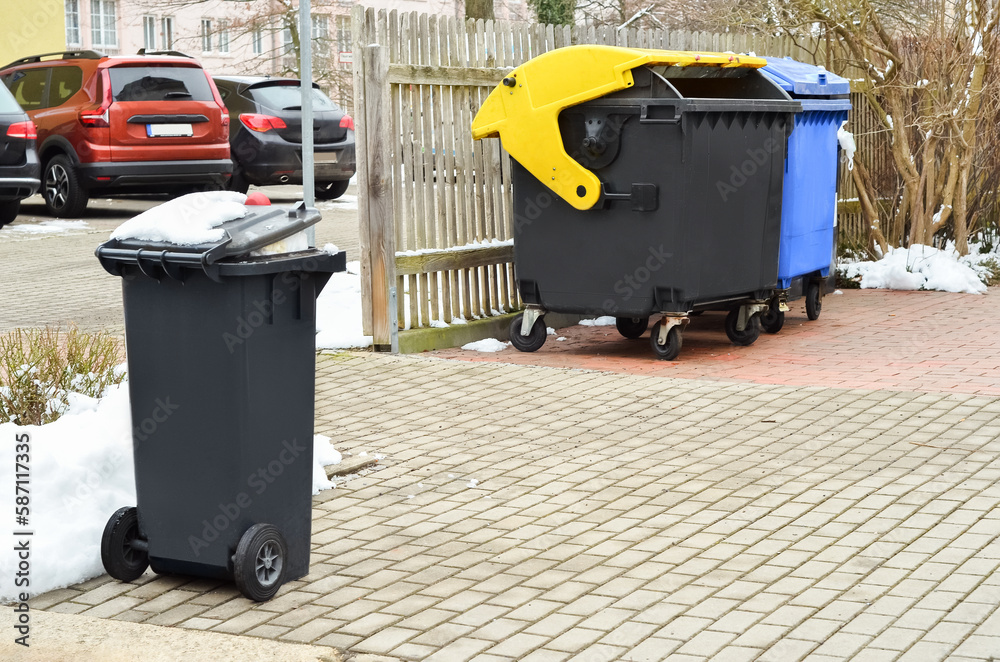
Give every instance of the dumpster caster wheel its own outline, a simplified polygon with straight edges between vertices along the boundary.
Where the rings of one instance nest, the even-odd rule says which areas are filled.
[[[658,340],[663,322],[659,320],[652,328],[650,336],[650,343],[653,351],[657,358],[663,360],[673,360],[679,355],[682,345],[682,336],[680,327],[675,326],[670,329],[667,336],[666,344],[659,344]]]
[[[533,352],[542,347],[546,340],[547,332],[543,318],[537,319],[531,329],[530,333],[526,336],[522,335],[521,330],[523,315],[517,315],[513,320],[509,329],[509,335],[510,341],[514,348],[522,352]]]
[[[758,339],[761,329],[761,323],[758,315],[753,315],[747,322],[745,329],[741,331],[737,329],[737,323],[739,316],[739,308],[730,311],[727,315],[725,321],[725,330],[728,337],[734,344],[745,346],[751,345]]]
[[[244,533],[239,542],[234,557],[234,576],[237,587],[242,594],[249,599],[259,602],[267,601],[274,596],[282,584],[285,572],[285,562],[287,555],[287,546],[279,530],[273,525],[260,523],[253,525]]]
[[[648,317],[636,318],[621,318],[616,318],[616,327],[619,333],[624,337],[628,339],[638,339],[647,330],[649,321]]]
[[[137,511],[136,507],[123,507],[114,513],[105,527],[101,543],[101,557],[104,568],[110,576],[121,581],[130,582],[140,577],[145,571],[148,565],[148,553],[137,548],[132,544],[139,539],[139,533]]]
[[[807,316],[811,322],[819,318],[822,307],[822,287],[820,283],[814,282],[810,282],[807,287],[805,304]]]
[[[760,323],[763,330],[768,333],[775,334],[779,332],[783,326],[785,314],[777,308],[777,304],[774,304],[766,311],[760,314]]]

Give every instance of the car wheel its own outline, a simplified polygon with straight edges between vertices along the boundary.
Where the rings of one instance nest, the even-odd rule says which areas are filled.
[[[43,182],[43,195],[46,207],[51,214],[60,218],[81,216],[85,210],[89,201],[89,196],[85,188],[80,184],[78,175],[69,158],[60,154],[49,160],[45,166]]]
[[[317,182],[315,186],[315,197],[320,200],[333,200],[341,197],[347,191],[349,184],[349,180],[340,180],[342,181],[324,182]]]
[[[19,212],[20,204],[20,200],[13,200],[11,201],[0,201],[0,228],[16,219]]]

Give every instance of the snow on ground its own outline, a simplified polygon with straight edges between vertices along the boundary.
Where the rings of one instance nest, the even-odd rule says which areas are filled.
[[[616,318],[612,316],[602,316],[594,319],[585,319],[580,321],[578,325],[589,326],[612,326],[616,324]]]
[[[878,261],[842,262],[838,269],[847,278],[859,278],[862,289],[931,290],[971,293],[977,294],[986,292],[986,287],[979,275],[985,269],[979,264],[966,258],[961,258],[952,250],[940,250],[929,246],[915,245],[908,249],[900,248],[892,249]],[[977,265],[978,269],[972,267],[969,263]]]
[[[100,555],[101,538],[107,521],[116,510],[136,503],[128,390],[126,383],[110,387],[101,400],[71,393],[68,411],[55,422],[42,426],[17,426],[12,423],[0,424],[0,436],[9,452],[0,466],[0,484],[11,487],[0,492],[0,510],[13,515],[15,507],[15,439],[25,434],[29,437],[29,502],[28,525],[9,528],[7,542],[0,551],[0,602],[11,602],[20,592],[26,591],[32,596],[80,582],[104,573]],[[329,443],[329,438],[317,435],[314,442],[313,494],[333,486],[321,466],[340,463],[341,455]],[[12,541],[30,539],[30,586],[20,588],[14,584],[19,560]],[[21,531],[32,531],[31,537],[16,534]]]
[[[89,225],[84,221],[80,220],[48,220],[37,223],[30,223],[9,225],[5,226],[0,234],[0,239],[5,235],[17,234],[24,235],[59,234],[75,231],[83,231],[91,229]]]
[[[357,260],[348,263],[346,272],[334,273],[317,300],[317,328],[316,345],[318,349],[341,349],[361,347],[369,347],[372,343],[372,337],[362,334],[360,264]]]
[[[358,210],[358,199],[356,195],[345,194],[334,200],[325,201],[317,200],[316,207],[321,210],[334,210],[338,209],[347,210]]]
[[[510,344],[494,338],[487,338],[485,339],[469,343],[462,346],[461,349],[466,350],[484,352],[498,352],[503,350]]]

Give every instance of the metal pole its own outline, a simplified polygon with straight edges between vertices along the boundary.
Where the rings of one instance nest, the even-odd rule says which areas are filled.
[[[299,11],[300,71],[301,101],[301,155],[303,178],[303,200],[307,208],[315,207],[314,148],[312,93],[312,29],[310,0],[300,0]],[[315,246],[315,228],[311,225],[307,230],[309,247]]]

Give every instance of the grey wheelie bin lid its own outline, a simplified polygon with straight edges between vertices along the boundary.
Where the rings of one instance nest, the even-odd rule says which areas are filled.
[[[233,199],[219,201],[219,197],[206,199],[220,204],[205,204],[200,213],[211,218],[209,222],[186,223],[184,218],[163,219],[163,214],[149,214],[157,209],[151,209],[125,223],[114,232],[111,239],[97,248],[96,255],[102,266],[112,275],[121,276],[124,265],[135,265],[147,276],[158,280],[165,275],[182,281],[184,269],[199,269],[213,280],[219,281],[224,277],[293,270],[298,262],[310,262],[310,271],[337,272],[346,270],[346,252],[332,254],[308,247],[300,233],[321,220],[320,212],[301,203],[295,207],[246,205],[237,202],[239,194],[233,194]],[[197,195],[213,195],[195,193],[174,200],[160,207]],[[192,213],[186,208],[180,208],[179,214]]]

